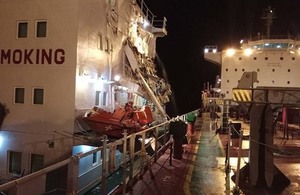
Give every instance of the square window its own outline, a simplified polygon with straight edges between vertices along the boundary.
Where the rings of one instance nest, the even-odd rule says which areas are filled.
[[[9,173],[15,174],[17,175],[21,175],[21,168],[22,158],[22,154],[21,152],[9,151],[8,152],[9,160],[8,164],[9,168],[8,166]]]
[[[14,103],[19,104],[24,104],[25,96],[25,88],[15,88]]]
[[[38,21],[36,24],[36,37],[46,37],[47,27],[47,22],[45,21]]]
[[[43,105],[44,103],[44,89],[40,88],[34,88],[33,93],[33,104]]]
[[[28,22],[18,22],[18,26],[17,33],[18,38],[26,38],[27,36],[28,26]]]
[[[30,169],[31,173],[32,173],[37,171],[43,169],[44,165],[44,155],[36,154],[31,154],[31,171]]]

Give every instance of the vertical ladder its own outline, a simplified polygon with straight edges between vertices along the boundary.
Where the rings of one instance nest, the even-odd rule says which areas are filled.
[[[223,108],[222,123],[222,131],[223,133],[227,133],[229,129],[229,114],[230,100],[228,99],[224,99],[223,102]]]

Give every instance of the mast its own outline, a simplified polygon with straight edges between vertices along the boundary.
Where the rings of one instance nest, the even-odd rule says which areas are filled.
[[[266,20],[265,23],[267,35],[267,39],[271,38],[270,37],[270,28],[272,24],[273,20],[276,17],[272,16],[274,15],[274,13],[270,6],[268,8],[264,10],[263,14],[264,15],[260,18]]]

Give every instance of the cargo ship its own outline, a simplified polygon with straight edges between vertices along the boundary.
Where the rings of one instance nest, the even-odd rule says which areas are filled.
[[[272,7],[268,7],[261,18],[266,21],[266,31],[256,37],[241,40],[238,48],[230,48],[219,51],[217,46],[206,46],[204,52],[204,57],[208,61],[221,65],[221,74],[214,87],[207,85],[202,95],[204,109],[205,108],[213,113],[218,109],[221,113],[222,125],[220,133],[230,133],[230,130],[234,129],[229,119],[233,116],[239,119],[243,116],[246,121],[250,124],[250,144],[249,161],[247,165],[241,169],[241,174],[246,177],[240,183],[240,187],[246,188],[257,187],[264,187],[268,189],[282,188],[283,189],[290,184],[289,180],[274,164],[274,151],[267,148],[275,148],[273,137],[277,129],[283,130],[283,139],[288,139],[299,133],[300,116],[299,108],[300,92],[298,75],[300,68],[297,64],[300,62],[300,41],[297,35],[276,36],[270,34],[270,28],[274,17]]]

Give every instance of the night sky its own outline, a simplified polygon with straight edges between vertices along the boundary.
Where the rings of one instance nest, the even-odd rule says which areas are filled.
[[[213,64],[204,60],[203,53],[205,45],[217,45],[220,51],[226,47],[234,46],[238,47],[241,39],[243,39],[257,36],[257,33],[265,34],[264,22],[261,18],[263,11],[270,5],[275,13],[275,19],[271,27],[271,35],[285,35],[289,34],[294,35],[300,34],[300,0],[198,0],[145,0],[148,7],[157,16],[157,20],[167,17],[167,27],[168,35],[157,40],[157,53],[163,65],[166,74],[165,78],[170,83],[172,90],[171,102],[167,106],[167,111],[170,116],[181,115],[199,108],[201,104],[201,91],[206,82],[214,84],[216,76],[220,74],[221,68],[219,65]]]

